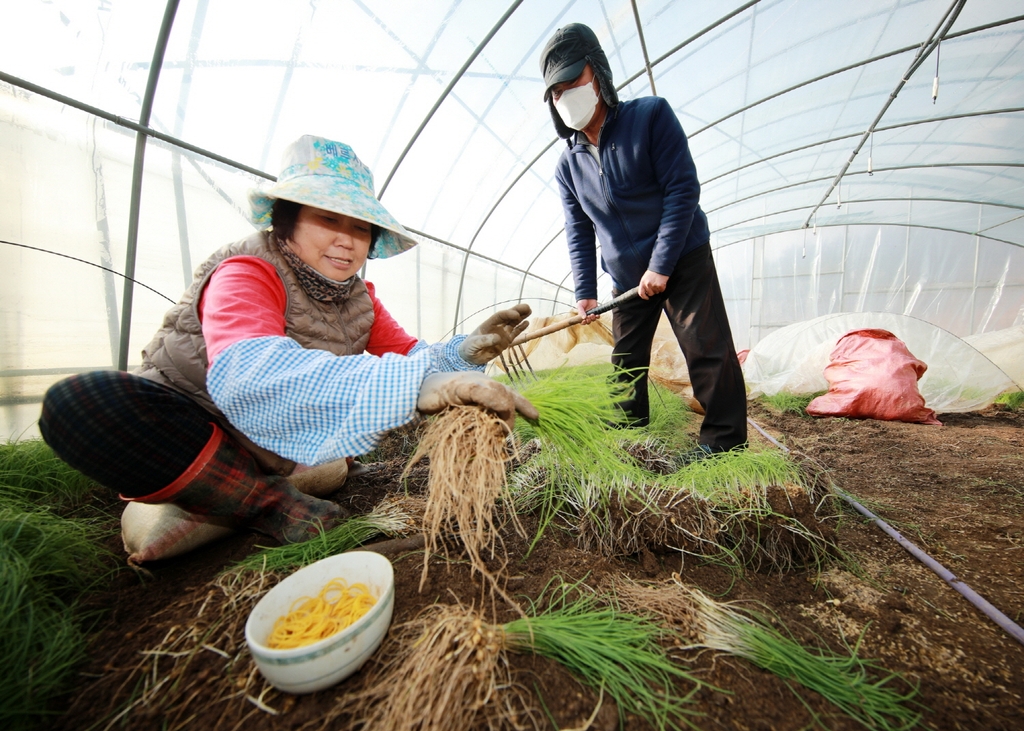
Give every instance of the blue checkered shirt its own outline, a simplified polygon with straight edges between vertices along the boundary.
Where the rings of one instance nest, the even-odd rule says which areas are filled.
[[[416,405],[422,380],[433,373],[485,369],[462,360],[457,347],[466,337],[460,335],[447,342],[428,345],[420,340],[406,356],[397,354],[336,356],[324,351],[304,348],[291,338],[278,336],[261,337],[236,342],[219,353],[207,375],[207,390],[231,423],[258,445],[284,457],[309,466],[369,452],[385,432],[409,422],[416,416]]]

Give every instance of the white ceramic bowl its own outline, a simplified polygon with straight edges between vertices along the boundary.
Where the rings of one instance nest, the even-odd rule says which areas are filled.
[[[272,589],[257,603],[246,622],[245,633],[247,644],[259,670],[274,687],[293,694],[309,693],[331,686],[357,671],[380,645],[391,621],[394,602],[394,586],[393,567],[388,559],[374,552],[356,551],[328,557],[296,571]],[[265,644],[277,619],[287,614],[295,601],[303,597],[316,596],[333,578],[342,578],[351,583],[364,582],[378,601],[367,613],[343,631],[312,644],[292,649],[270,649]]]

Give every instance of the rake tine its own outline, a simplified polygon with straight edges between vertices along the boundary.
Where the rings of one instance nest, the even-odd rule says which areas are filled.
[[[523,368],[523,362],[526,358],[520,358],[518,353],[516,353],[515,348],[510,348],[511,358],[515,358],[515,369],[519,376],[519,384],[524,385],[530,381],[526,376],[526,369]],[[529,365],[528,361],[526,364]]]
[[[521,378],[520,385],[525,385],[526,381],[526,371],[523,365],[523,360],[513,347],[508,350],[510,357],[510,361],[511,363],[514,359],[515,367]]]
[[[508,375],[511,381],[516,384],[520,383],[520,378],[516,371],[515,367],[504,358],[504,353],[499,353],[499,357],[501,362],[502,367]]]
[[[524,364],[529,369],[530,373],[533,377],[534,381],[538,381],[539,379],[531,365],[526,354],[525,350],[521,344],[517,346],[522,356],[519,364]],[[513,353],[515,350],[513,347]]]

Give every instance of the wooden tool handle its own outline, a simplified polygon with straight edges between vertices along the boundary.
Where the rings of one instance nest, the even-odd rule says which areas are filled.
[[[531,331],[522,334],[511,343],[510,348],[524,343],[578,324],[582,321],[582,317],[577,314],[565,320]],[[597,306],[587,311],[587,315],[599,315],[613,309],[623,303],[638,297],[638,288],[634,288],[623,293],[606,304]]]
[[[517,337],[510,345],[510,347],[516,346],[535,339],[580,323],[583,319],[577,314],[568,319],[551,324],[542,328],[524,333]]]

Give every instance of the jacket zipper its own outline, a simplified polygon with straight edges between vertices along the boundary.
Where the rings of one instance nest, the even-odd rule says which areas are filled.
[[[610,187],[604,174],[603,167],[601,160],[603,148],[600,145],[600,138],[604,128],[599,132],[598,160],[599,178],[605,197],[610,209],[614,211],[624,236],[629,245],[629,249],[633,252],[635,258],[639,259],[638,253],[630,232],[626,226],[621,212],[615,202],[610,193]],[[615,151],[615,143],[611,142],[611,150]]]
[[[621,212],[610,194],[610,188],[605,177],[601,160],[602,154],[601,139],[605,126],[599,132],[597,161],[599,176],[599,183],[606,200],[610,208],[615,214],[621,229],[635,260],[642,266],[645,270],[650,261],[643,261],[638,252],[629,230],[626,226]],[[591,158],[595,157],[585,148],[582,153]],[[615,151],[615,143],[611,142],[611,150]],[[618,110],[616,107],[615,116],[611,121],[617,118]],[[582,145],[576,136],[576,145]]]

